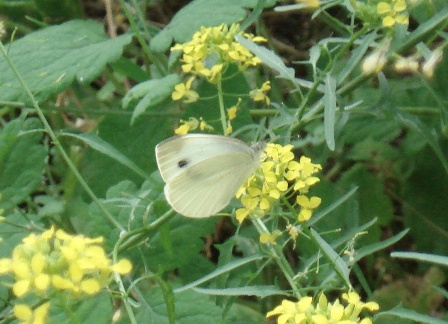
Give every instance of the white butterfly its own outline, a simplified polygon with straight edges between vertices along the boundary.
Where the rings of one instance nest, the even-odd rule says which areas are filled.
[[[232,198],[240,187],[259,166],[261,154],[266,146],[264,142],[249,146],[240,140],[224,136],[204,134],[188,134],[172,137],[158,144],[155,149],[157,163],[162,177],[166,184],[164,190],[165,196],[168,202],[175,211],[187,217],[199,218],[208,217],[217,213],[227,206]]]

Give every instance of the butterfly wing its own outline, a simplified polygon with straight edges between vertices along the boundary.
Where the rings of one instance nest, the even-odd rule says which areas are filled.
[[[179,213],[185,216],[197,218],[206,217],[215,214],[227,206],[238,189],[243,183],[254,171],[258,165],[248,153],[233,153],[223,156],[215,157],[204,160],[190,167],[171,181],[166,184],[165,189],[165,195],[170,205]]]
[[[239,140],[227,137],[215,135],[189,134],[171,138],[159,144],[156,148],[156,158],[162,177],[166,183],[165,190],[165,195],[170,205],[179,213],[185,216],[198,218],[210,216],[218,212],[226,206],[244,181],[250,176],[259,165],[261,148],[256,151]]]

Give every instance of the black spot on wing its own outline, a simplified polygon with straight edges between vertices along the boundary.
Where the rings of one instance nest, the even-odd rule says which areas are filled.
[[[190,162],[186,159],[181,159],[183,160],[179,160],[177,164],[179,168],[185,168]]]

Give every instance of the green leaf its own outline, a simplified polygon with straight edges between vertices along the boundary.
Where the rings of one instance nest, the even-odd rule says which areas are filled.
[[[361,222],[366,222],[378,216],[378,224],[369,230],[369,240],[370,242],[379,240],[381,233],[380,225],[386,225],[392,218],[393,212],[393,208],[391,200],[385,193],[384,186],[380,179],[374,174],[366,170],[366,166],[362,163],[357,163],[350,169],[344,173],[338,183],[341,186],[347,190],[355,186],[359,187],[354,197],[354,198],[359,209],[359,218],[352,218],[353,226],[357,226]]]
[[[409,259],[419,261],[432,263],[442,265],[448,267],[448,257],[439,255],[429,254],[425,253],[409,252],[392,252],[391,255],[392,258],[396,258]]]
[[[409,231],[410,230],[406,229],[388,239],[372,244],[365,246],[361,248],[356,251],[355,260],[356,261],[358,261],[365,256],[368,255],[372,254],[376,252],[384,249],[394,244],[403,238]]]
[[[398,317],[402,319],[407,319],[412,320],[419,323],[438,324],[446,324],[446,321],[442,320],[426,315],[421,314],[411,310],[400,307],[395,308],[388,311],[382,312],[374,316],[374,320],[379,319],[383,316],[388,315],[393,315]]]
[[[264,258],[260,255],[254,255],[252,256],[238,259],[234,261],[228,263],[205,276],[201,278],[182,287],[176,289],[175,292],[181,292],[188,289],[195,287],[210,280],[230,271],[242,266],[246,264]]]
[[[336,109],[337,109],[336,102],[336,79],[329,74],[326,75],[325,82],[325,87],[323,100],[324,106],[324,116],[325,136],[326,142],[330,150],[335,150],[335,143],[334,132]]]
[[[136,164],[148,174],[157,169],[154,151],[155,145],[172,135],[172,121],[166,117],[154,115],[141,115],[130,128],[130,116],[111,114],[107,114],[98,126],[97,132],[101,139],[106,142]],[[82,174],[92,189],[98,196],[104,196],[108,188],[125,179],[133,181],[138,185],[142,184],[145,178],[107,156],[101,152],[89,147],[85,153],[81,162],[83,166],[81,170]]]
[[[428,146],[416,153],[412,160],[415,170],[403,185],[401,196],[404,202],[403,206],[404,220],[406,226],[410,228],[410,233],[412,236],[417,250],[423,252],[445,255],[447,250],[448,242],[448,225],[447,218],[448,202],[447,198],[448,186],[448,176],[440,163],[440,160],[436,158],[433,152]],[[448,146],[444,143],[444,152]]]
[[[26,200],[38,187],[42,181],[42,174],[44,170],[47,150],[40,142],[43,134],[39,132],[29,132],[21,134],[22,132],[35,130],[42,126],[36,118],[31,118],[26,120],[19,119],[13,120],[4,125],[4,129],[0,129],[0,190],[1,194],[0,201],[0,208],[9,209]]]
[[[180,77],[176,74],[172,74],[160,79],[155,79],[146,81],[139,84],[132,88],[125,96],[122,100],[123,107],[128,109],[130,102],[136,99],[141,99],[134,110],[131,121],[132,125],[136,118],[143,114],[146,110],[159,104],[165,99],[169,98],[174,89],[174,86],[182,81]]]
[[[201,324],[220,323],[222,310],[209,296],[189,290],[175,295],[176,323],[183,324]],[[137,323],[147,323],[168,324],[168,320],[167,311],[164,299],[159,287],[149,288],[146,284],[141,290],[145,292],[139,299],[140,307],[135,309]]]
[[[258,45],[240,35],[236,35],[235,38],[238,42],[252,52],[256,56],[265,64],[275,71],[279,73],[278,77],[289,80],[294,84],[297,82],[294,77],[295,73],[293,68],[289,68],[285,65],[283,61],[277,54],[263,46]]]
[[[190,3],[177,12],[168,25],[157,35],[151,40],[150,45],[153,50],[157,52],[161,52],[166,51],[174,40],[177,43],[183,43],[189,41],[194,33],[199,31],[200,27],[212,27],[217,26],[223,23],[229,25],[233,23],[238,22],[244,19],[247,13],[246,8],[254,8],[257,4],[258,0],[228,0],[224,2],[220,0],[197,0]],[[272,0],[268,0],[265,7],[270,7],[276,3]],[[225,5],[225,10],[222,9]]]
[[[148,178],[150,176],[145,171],[141,169],[132,161],[116,149],[111,145],[100,138],[97,134],[93,133],[78,134],[68,133],[61,133],[63,136],[76,138],[84,142],[94,149],[106,155],[132,170],[144,178]]]
[[[310,230],[312,237],[326,257],[327,259],[332,265],[334,269],[349,288],[351,286],[349,276],[350,271],[345,262],[333,249],[326,241],[322,239],[320,235],[312,228]]]
[[[146,72],[138,65],[132,61],[126,58],[121,57],[121,58],[116,61],[111,63],[112,68],[121,74],[130,78],[137,82],[143,82],[147,80],[148,76]]]
[[[105,291],[99,294],[98,294],[93,297],[84,299],[75,313],[79,318],[81,323],[90,324],[106,324],[111,323],[113,312],[112,305],[109,293]],[[92,316],[93,313],[96,316]]]
[[[103,25],[93,21],[74,20],[55,26],[48,27],[29,34],[22,38],[7,45],[9,56],[30,89],[41,102],[51,95],[62,91],[72,84],[75,79],[82,83],[88,84],[102,72],[108,63],[118,60],[122,56],[123,47],[131,41],[132,35],[125,35],[110,39],[105,35]],[[5,59],[0,57],[0,100],[29,102],[29,98],[25,95],[16,78]]]
[[[218,218],[193,219],[180,216],[176,216],[155,230],[150,231],[141,239],[145,241],[144,246],[127,249],[130,260],[136,261],[135,268],[144,267],[154,272],[162,269],[167,271],[178,268],[190,262],[203,248],[204,244],[202,238],[212,232]],[[130,181],[122,181],[109,189],[105,198],[100,200],[103,204],[120,224],[129,231],[141,228],[151,224],[167,211],[168,207],[162,194],[163,188],[163,181],[155,174],[150,178],[139,188]],[[107,238],[107,249],[111,250],[120,235],[119,230],[104,222],[101,216],[101,212],[96,204],[91,203],[89,213],[80,218],[74,219],[73,222],[77,230],[92,237],[101,236]]]
[[[404,125],[417,132],[424,138],[434,151],[436,155],[439,159],[444,168],[446,174],[448,174],[448,161],[444,154],[443,150],[439,143],[438,138],[433,128],[426,125],[418,118],[409,114],[396,110],[394,110],[396,119]]]
[[[199,293],[211,295],[228,296],[255,296],[259,298],[264,298],[268,296],[277,295],[283,295],[285,292],[275,286],[248,286],[246,287],[237,287],[218,289],[207,289],[195,287],[193,290]]]

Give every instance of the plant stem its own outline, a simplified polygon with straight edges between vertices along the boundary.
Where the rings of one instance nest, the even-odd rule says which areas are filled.
[[[301,287],[297,284],[293,278],[294,277],[294,273],[290,265],[286,259],[282,251],[281,247],[274,245],[268,243],[267,246],[273,256],[275,261],[281,270],[292,289],[295,296],[299,299],[302,297],[299,291]],[[257,217],[251,218],[252,222],[260,235],[266,233],[270,233],[261,219]]]

